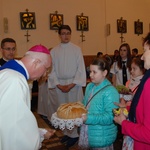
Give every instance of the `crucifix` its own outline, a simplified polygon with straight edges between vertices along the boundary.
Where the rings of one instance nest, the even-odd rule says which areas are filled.
[[[118,31],[121,35],[120,40],[121,38],[121,44],[126,41],[124,41],[123,33],[127,32],[126,31],[126,27],[125,20],[123,20],[122,16],[119,20],[118,18],[118,28],[117,26],[118,30]]]
[[[58,13],[57,9],[55,12],[56,16]]]
[[[82,43],[83,42],[85,41],[85,36],[83,32],[84,31],[81,31],[81,35],[80,35]]]
[[[81,36],[80,34],[81,40],[83,43],[85,40],[84,30],[84,26],[83,25],[85,24],[82,24],[81,30],[82,28],[81,32]],[[83,17],[83,13],[81,13],[81,17]]]
[[[121,33],[121,38],[120,36],[121,42],[121,44],[126,41],[124,41],[123,33]]]
[[[25,11],[27,12],[29,18],[29,12],[28,11],[30,10],[26,9]]]
[[[58,17],[58,11],[56,10],[55,13],[57,17],[57,21],[56,20],[54,21],[55,23],[59,21],[59,17]],[[58,29],[57,30],[55,30],[55,32],[58,32]],[[55,22],[56,21],[56,22]],[[59,28],[59,27],[58,27]]]
[[[27,40],[25,41],[29,42],[29,36],[30,36],[28,32],[28,30],[26,30],[26,35],[25,33],[24,37],[25,35]]]

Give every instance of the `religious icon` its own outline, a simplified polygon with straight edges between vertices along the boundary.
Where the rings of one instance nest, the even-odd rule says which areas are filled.
[[[122,19],[121,17],[121,19],[117,19],[117,32],[120,33],[126,33],[127,31],[127,21]]]
[[[60,14],[54,13],[56,14],[50,14],[50,29],[53,30],[58,30],[61,25],[63,25],[63,16],[64,15]]]
[[[77,15],[76,18],[76,22],[77,30],[80,31],[88,31],[89,29],[88,16],[86,16],[80,15],[82,16]]]
[[[27,30],[32,29],[36,29],[35,14],[34,12],[30,12],[26,11],[28,12],[20,12],[20,17],[21,29],[26,29]]]
[[[135,34],[139,34],[137,35],[142,34],[143,34],[143,22],[141,22],[138,20],[139,21],[135,21],[134,24],[134,30]]]

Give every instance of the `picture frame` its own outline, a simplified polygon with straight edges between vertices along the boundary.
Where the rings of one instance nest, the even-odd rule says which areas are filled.
[[[61,25],[63,25],[64,21],[63,14],[59,14],[55,13],[56,14],[50,14],[50,29],[53,30],[58,30]]]
[[[76,29],[79,31],[89,31],[89,20],[88,16],[77,15],[76,18]]]
[[[35,12],[20,12],[20,21],[21,29],[24,30],[36,29],[36,25]]]
[[[140,35],[138,34],[143,34],[143,22],[141,22],[138,20],[139,21],[134,21],[134,33]]]
[[[127,33],[127,21],[122,19],[117,19],[117,32],[120,33]]]

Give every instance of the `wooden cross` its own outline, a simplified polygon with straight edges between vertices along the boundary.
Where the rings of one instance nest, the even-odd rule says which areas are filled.
[[[83,32],[84,31],[81,31],[81,35],[80,35],[82,43],[83,42],[85,41],[85,36]]]
[[[55,11],[56,16],[58,13],[58,11]]]
[[[28,12],[30,10],[27,9],[24,11]]]
[[[121,38],[120,36],[121,42],[121,44],[126,41],[124,41],[123,33],[121,33]]]
[[[121,16],[120,20],[120,24],[121,34],[120,40],[121,38],[121,45],[124,41],[125,42],[124,40],[123,33],[123,25],[122,24],[123,18]]]
[[[29,19],[29,10],[28,9],[24,10],[27,12],[27,16]]]
[[[27,40],[28,43],[29,41],[29,36],[32,36],[28,34],[28,30],[26,30],[26,34],[23,36],[26,36]]]
[[[81,33],[80,38],[81,36],[81,41],[84,42],[85,40],[84,30],[85,29],[81,28]],[[81,13],[81,18],[83,15],[83,13]]]

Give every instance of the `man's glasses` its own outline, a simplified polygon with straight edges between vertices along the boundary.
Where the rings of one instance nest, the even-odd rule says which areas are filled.
[[[17,49],[15,47],[11,48],[7,47],[9,48],[1,48],[7,51],[15,51]]]
[[[59,35],[71,35],[71,33],[69,32],[63,32]]]

